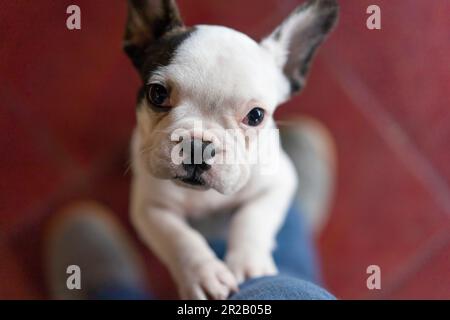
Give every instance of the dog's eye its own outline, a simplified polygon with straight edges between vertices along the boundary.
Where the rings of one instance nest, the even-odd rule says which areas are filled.
[[[169,93],[168,91],[163,85],[159,84],[149,84],[147,94],[149,102],[154,105],[160,107],[168,107],[169,99]]]
[[[249,112],[245,118],[244,117],[243,123],[250,126],[257,126],[263,122],[264,116],[265,113],[263,109],[258,107],[255,107]]]

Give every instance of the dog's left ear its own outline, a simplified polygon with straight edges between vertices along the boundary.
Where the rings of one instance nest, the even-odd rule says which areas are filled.
[[[138,70],[142,66],[145,55],[145,50],[148,46],[162,37],[167,33],[175,29],[185,27],[179,13],[178,8],[174,0],[128,0],[128,16],[124,38],[124,49]]]
[[[336,24],[339,8],[336,0],[309,0],[300,6],[270,35],[261,42],[261,46],[271,53],[289,81],[291,85],[291,93],[299,92],[304,87],[308,71],[316,50]]]

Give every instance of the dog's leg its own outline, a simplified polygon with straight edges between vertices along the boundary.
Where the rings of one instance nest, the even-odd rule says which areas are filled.
[[[263,192],[259,193],[257,197],[251,200],[238,210],[232,218],[229,233],[228,246],[228,250],[225,261],[240,283],[246,279],[260,276],[276,274],[277,270],[272,257],[272,252],[275,246],[275,241],[276,235],[283,222],[290,204],[296,185],[295,171],[289,161],[284,166],[283,173],[279,175],[278,181],[270,181],[273,183]]]
[[[232,291],[237,291],[237,283],[233,275],[225,264],[217,258],[203,237],[186,223],[182,216],[164,209],[147,207],[132,214],[132,221],[141,237],[145,242],[169,269],[178,286],[180,297],[184,299],[226,299]]]

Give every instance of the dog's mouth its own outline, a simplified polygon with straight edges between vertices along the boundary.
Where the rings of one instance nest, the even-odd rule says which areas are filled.
[[[205,182],[200,176],[194,175],[193,176],[180,178],[181,181],[187,184],[194,186],[204,186],[205,184]]]
[[[180,176],[175,177],[175,180],[180,182],[184,185],[198,189],[203,189],[207,188],[207,185],[205,181],[201,176],[201,175],[197,173],[194,173],[190,175]]]

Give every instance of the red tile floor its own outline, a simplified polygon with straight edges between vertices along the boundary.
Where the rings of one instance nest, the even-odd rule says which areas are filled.
[[[450,99],[448,93],[450,82],[450,1],[428,1],[346,0],[341,2],[341,20],[338,28],[318,56],[307,87],[303,94],[281,108],[278,119],[301,113],[311,115],[323,121],[335,137],[339,157],[337,191],[330,221],[318,239],[326,286],[340,298],[372,299],[387,298],[450,298]],[[129,135],[134,123],[133,107],[138,79],[120,48],[125,16],[125,2],[98,0],[57,1],[43,0],[32,2],[18,0],[0,2],[0,146],[2,151],[0,170],[0,298],[47,298],[42,269],[41,247],[45,223],[58,207],[73,199],[90,198],[100,201],[111,207],[127,225],[128,187],[130,176],[126,173]],[[178,0],[186,23],[225,24],[259,38],[272,29],[300,0],[237,1]],[[82,9],[82,31],[68,31],[65,27],[66,7],[74,2]],[[370,31],[365,27],[366,7],[376,3],[382,8],[382,30]],[[382,290],[369,291],[366,286],[366,266],[378,264],[382,270]],[[151,275],[167,274],[141,246]],[[173,292],[160,281],[150,284],[165,297],[173,297]]]

